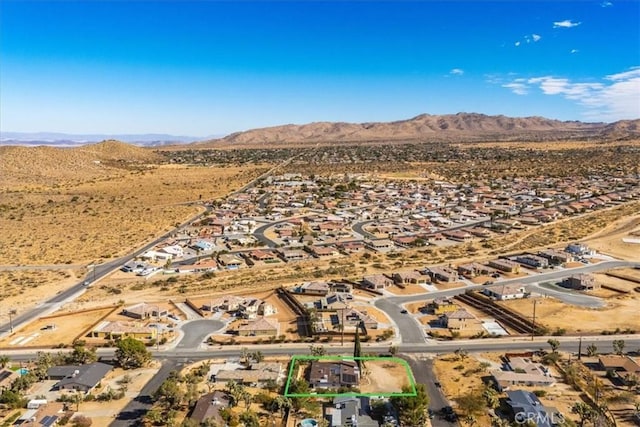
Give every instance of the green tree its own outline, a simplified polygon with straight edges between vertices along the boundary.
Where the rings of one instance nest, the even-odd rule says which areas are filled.
[[[557,353],[557,351],[560,346],[560,342],[556,339],[548,339],[547,342],[550,346],[553,353]]]
[[[164,418],[163,414],[161,410],[157,408],[152,408],[145,414],[144,419],[147,422],[153,425],[159,425],[163,422]]]
[[[594,418],[595,414],[594,410],[587,404],[581,401],[577,401],[571,408],[571,412],[575,414],[580,418],[579,425],[581,427],[583,427],[586,421],[590,421]]]
[[[76,427],[90,427],[92,424],[92,419],[88,417],[81,415],[76,415],[72,420],[71,426]]]
[[[315,345],[311,344],[309,348],[310,348],[310,352],[312,356],[322,356],[326,355],[326,349],[321,345]]]
[[[498,407],[500,403],[499,400],[498,394],[495,389],[489,386],[485,386],[484,391],[483,389],[482,395],[485,400],[486,403],[489,408],[494,409]]]
[[[295,394],[310,394],[310,389],[309,384],[303,379],[292,380],[290,387],[290,393]],[[299,412],[310,407],[310,397],[292,397],[291,402],[292,408],[297,412]]]
[[[179,383],[175,378],[169,377],[163,382],[154,394],[154,400],[162,405],[166,409],[175,409],[179,408],[186,394],[182,390]]]
[[[9,367],[10,359],[8,356],[4,355],[0,355],[0,368],[6,368],[8,365]]]
[[[400,426],[409,427],[417,427],[425,425],[427,418],[427,411],[429,403],[429,399],[427,394],[425,385],[420,383],[416,384],[416,397],[404,396],[391,397],[390,401],[398,413],[400,424]],[[409,386],[402,386],[402,393],[411,393],[413,388]]]
[[[252,352],[250,356],[250,357],[254,362],[259,363],[263,362],[264,360],[264,356],[262,352],[258,350],[259,351]]]
[[[245,387],[235,381],[227,382],[224,390],[231,399],[232,403],[231,406],[237,406],[242,399],[245,392]]]
[[[14,390],[8,389],[4,389],[0,395],[0,403],[8,406],[12,408],[20,408],[26,405],[26,399],[22,396],[20,392]]]
[[[89,364],[97,361],[98,358],[94,347],[89,349],[85,347],[84,343],[77,343],[73,345],[73,350],[66,358],[65,362],[69,364],[78,364],[80,365]]]
[[[598,348],[597,347],[594,343],[592,343],[585,349],[587,350],[587,354],[589,357],[593,357],[597,355]]]
[[[621,340],[614,340],[612,343],[613,349],[615,354],[620,355],[624,355],[625,341],[620,339]]]
[[[466,417],[479,415],[484,410],[485,406],[485,399],[481,391],[470,391],[466,393],[455,399],[458,404],[458,407],[460,410]]]
[[[151,360],[151,355],[145,346],[143,342],[131,337],[127,337],[118,341],[116,345],[117,349],[115,353],[115,357],[118,365],[124,369],[133,369],[145,366]]]
[[[250,410],[248,410],[239,415],[240,420],[244,425],[246,427],[260,427],[259,419],[256,413]]]

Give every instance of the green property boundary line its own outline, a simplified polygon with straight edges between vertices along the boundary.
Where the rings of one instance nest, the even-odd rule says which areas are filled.
[[[284,397],[297,397],[301,398],[312,397],[320,398],[325,397],[341,397],[345,396],[352,397],[413,397],[417,396],[416,383],[413,374],[409,365],[405,360],[394,357],[376,357],[372,356],[368,357],[338,356],[321,356],[293,355],[290,362],[287,381],[284,392]],[[294,393],[288,392],[293,378],[293,371],[298,361],[320,361],[322,360],[371,361],[380,361],[397,363],[404,366],[412,391],[408,393],[399,392],[383,393],[363,393],[357,392],[335,393]]]

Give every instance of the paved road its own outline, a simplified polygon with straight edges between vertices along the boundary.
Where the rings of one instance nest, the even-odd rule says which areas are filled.
[[[552,296],[568,304],[588,308],[600,308],[606,305],[605,301],[603,299],[587,295],[578,291],[569,290],[550,283],[543,283],[541,284],[533,284],[526,287],[530,292],[535,292],[544,295]]]
[[[127,427],[136,425],[149,410],[152,406],[152,396],[160,386],[169,376],[172,371],[180,369],[181,363],[177,360],[173,359],[171,360],[163,360],[161,368],[149,381],[142,389],[138,396],[126,405],[124,409],[119,413],[117,417],[110,425],[110,427]]]
[[[177,344],[176,348],[179,349],[189,350],[198,349],[206,338],[213,333],[222,329],[225,325],[223,321],[208,319],[204,319],[187,322],[181,328],[184,333],[184,336],[181,341]]]
[[[405,296],[383,297],[375,301],[375,306],[386,313],[399,328],[402,343],[407,344],[425,342],[424,325],[419,324],[413,315],[401,313],[401,305],[408,303],[443,297],[451,297],[464,293],[468,290],[475,290],[490,287],[496,287],[512,283],[532,284],[540,282],[556,281],[575,274],[605,270],[622,267],[638,266],[640,263],[621,261],[607,261],[572,269],[555,270],[514,279],[501,280],[493,285],[474,285],[442,291],[428,292]],[[567,294],[562,296],[568,301],[577,301],[584,305],[585,301],[595,302]]]
[[[429,407],[436,415],[443,408],[450,405],[442,392],[441,388],[436,386],[437,378],[433,370],[433,363],[432,359],[426,358],[421,358],[414,355],[411,356],[403,355],[403,358],[409,363],[415,379],[417,383],[424,384],[429,398]],[[446,427],[457,426],[458,422],[449,422],[437,415],[431,421],[432,427]]]
[[[41,316],[46,312],[51,309],[52,304],[60,304],[76,297],[85,291],[85,281],[92,283],[120,268],[121,265],[131,260],[147,251],[177,231],[187,226],[187,225],[205,215],[206,211],[193,216],[184,222],[177,228],[166,233],[133,252],[123,257],[95,266],[89,274],[81,281],[44,302],[43,304],[34,308],[27,312],[21,314],[13,319],[13,325],[15,329],[18,326],[32,321]],[[10,330],[10,324],[0,325],[0,336]]]
[[[379,221],[377,220],[370,220],[366,221],[358,222],[352,225],[352,230],[356,233],[360,235],[365,239],[376,239],[377,237],[375,235],[364,230],[364,227],[374,222]]]
[[[397,327],[397,331],[399,332],[402,344],[421,343],[425,343],[425,335],[423,331],[423,327],[413,315],[409,314],[402,314],[400,306],[396,304],[389,298],[381,298],[376,300],[374,304],[376,308],[382,310],[390,317]]]

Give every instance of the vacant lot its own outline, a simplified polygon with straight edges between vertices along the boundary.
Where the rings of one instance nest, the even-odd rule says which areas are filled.
[[[100,309],[90,310],[62,315],[43,317],[31,323],[27,326],[2,339],[0,342],[1,347],[14,349],[31,346],[50,347],[60,344],[70,345],[79,334],[96,323],[100,318],[115,310],[111,307],[107,307]]]
[[[624,330],[628,328],[640,331],[640,318],[637,313],[639,300],[637,296],[618,296],[607,299],[607,305],[600,309],[589,309],[565,304],[560,301],[550,297],[542,299],[536,306],[536,320],[553,330],[559,327],[569,332],[587,332],[598,333],[604,330],[614,330],[618,328]],[[501,303],[525,316],[531,316],[533,303],[529,300],[510,300]]]
[[[369,360],[365,362],[365,375],[362,380],[360,386],[361,393],[398,393],[402,392],[402,387],[410,385],[411,382],[404,364],[391,360]]]
[[[122,255],[202,210],[197,205],[185,205],[186,202],[214,199],[225,195],[266,171],[267,167],[259,166],[191,167],[184,165],[149,165],[126,168],[119,164],[90,164],[82,166],[72,180],[66,175],[43,175],[40,180],[32,179],[26,184],[13,179],[0,188],[0,228],[4,231],[0,236],[0,258],[17,265],[35,265],[101,261]]]
[[[0,271],[0,323],[4,323],[9,321],[8,313],[10,309],[15,309],[18,315],[23,313],[37,304],[48,298],[52,297],[61,291],[66,289],[78,281],[83,272],[78,270],[69,269],[67,270],[30,270],[8,271]]]

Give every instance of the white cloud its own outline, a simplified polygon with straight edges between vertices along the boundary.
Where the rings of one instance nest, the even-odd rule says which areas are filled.
[[[613,5],[613,3],[609,1],[604,1],[600,3],[600,6],[604,8],[609,7]]]
[[[621,72],[605,76],[598,81],[574,81],[567,78],[560,78],[552,76],[533,77],[528,79],[518,78],[500,85],[518,95],[525,95],[530,93],[535,89],[540,90],[543,94],[551,96],[560,96],[575,103],[583,109],[582,114],[584,119],[592,121],[603,121],[608,122],[625,119],[640,119],[640,65]]]
[[[502,87],[510,89],[514,94],[521,95],[525,95],[529,93],[528,89],[530,88],[526,85],[527,84],[516,82],[512,82],[510,83],[502,84]]]
[[[569,52],[572,54],[578,53],[580,51],[577,49],[573,49]]]
[[[540,35],[536,34],[532,34],[532,38],[534,42],[538,42],[542,37]]]
[[[513,44],[517,47],[520,46],[521,42],[519,41],[518,41]]]
[[[452,75],[458,75],[460,76],[464,74],[464,70],[463,70],[459,68],[455,68],[450,71],[451,76]]]
[[[571,20],[565,20],[561,21],[553,22],[553,28],[570,28],[575,27],[581,24],[581,22],[574,22]]]

